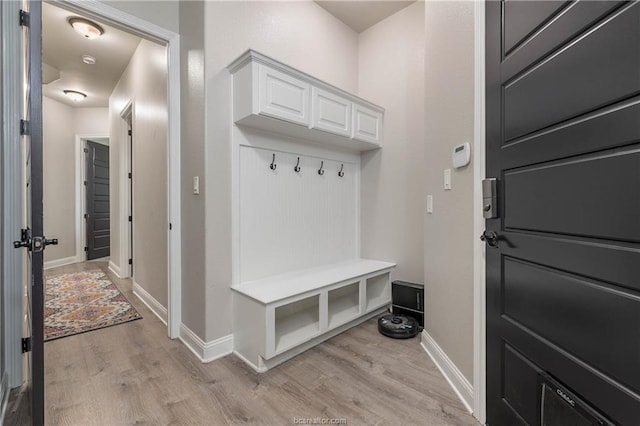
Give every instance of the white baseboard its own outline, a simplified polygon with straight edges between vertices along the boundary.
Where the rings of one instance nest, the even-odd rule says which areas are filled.
[[[423,329],[421,336],[421,345],[426,352],[443,375],[470,414],[473,413],[474,399],[474,395],[473,388],[471,384],[431,336]]]
[[[72,256],[70,257],[62,258],[44,262],[44,268],[45,270],[53,268],[81,262],[81,260],[76,256]]]
[[[111,260],[110,260],[108,264],[108,269],[113,273],[119,278],[127,278],[123,276],[122,276],[120,268]]]
[[[8,374],[5,370],[0,383],[0,425],[4,424],[4,419],[8,402],[10,392]]]
[[[180,339],[203,363],[207,363],[230,354],[233,352],[233,335],[231,334],[209,342],[205,342],[191,330],[182,323],[180,331]]]
[[[167,309],[161,304],[143,288],[139,284],[134,281],[133,284],[133,293],[167,326],[167,317],[168,319]]]

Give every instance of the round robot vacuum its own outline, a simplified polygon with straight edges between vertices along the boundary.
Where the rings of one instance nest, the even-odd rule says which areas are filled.
[[[383,316],[378,319],[378,329],[380,333],[388,337],[400,339],[405,339],[414,337],[423,329],[414,318],[410,316],[389,314]]]

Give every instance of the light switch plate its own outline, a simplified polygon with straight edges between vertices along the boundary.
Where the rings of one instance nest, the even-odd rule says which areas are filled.
[[[193,179],[193,193],[194,195],[198,195],[199,193],[199,176],[194,176]]]
[[[427,195],[426,204],[427,213],[430,214],[434,213],[433,212],[433,196],[431,195]]]
[[[451,169],[445,169],[444,172],[444,189],[446,190],[450,190],[452,189],[451,180]]]

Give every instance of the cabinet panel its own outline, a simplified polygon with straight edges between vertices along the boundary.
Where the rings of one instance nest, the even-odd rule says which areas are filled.
[[[266,115],[296,123],[308,126],[309,122],[309,105],[310,85],[278,71],[260,65],[260,114]]]
[[[351,121],[352,107],[352,103],[346,99],[317,88],[313,88],[312,92],[313,113],[312,128],[319,129],[351,138],[352,119]]]
[[[371,143],[380,144],[382,139],[382,115],[381,113],[354,103],[353,106],[353,138]]]

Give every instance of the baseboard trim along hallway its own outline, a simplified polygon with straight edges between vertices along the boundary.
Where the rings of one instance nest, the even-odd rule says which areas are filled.
[[[44,262],[44,269],[47,270],[53,268],[81,262],[82,260],[80,259],[76,256],[72,256],[70,257],[62,258]]]
[[[427,353],[446,380],[451,386],[469,413],[473,413],[474,399],[473,387],[470,383],[437,343],[424,329],[421,335],[421,346]]]
[[[215,360],[230,354],[233,352],[233,336],[232,334],[207,342],[204,341],[190,329],[182,323],[180,333],[180,339],[204,364]]]
[[[143,288],[139,284],[134,281],[132,286],[133,294],[137,296],[166,326],[167,322],[168,313],[166,308],[161,304]]]

